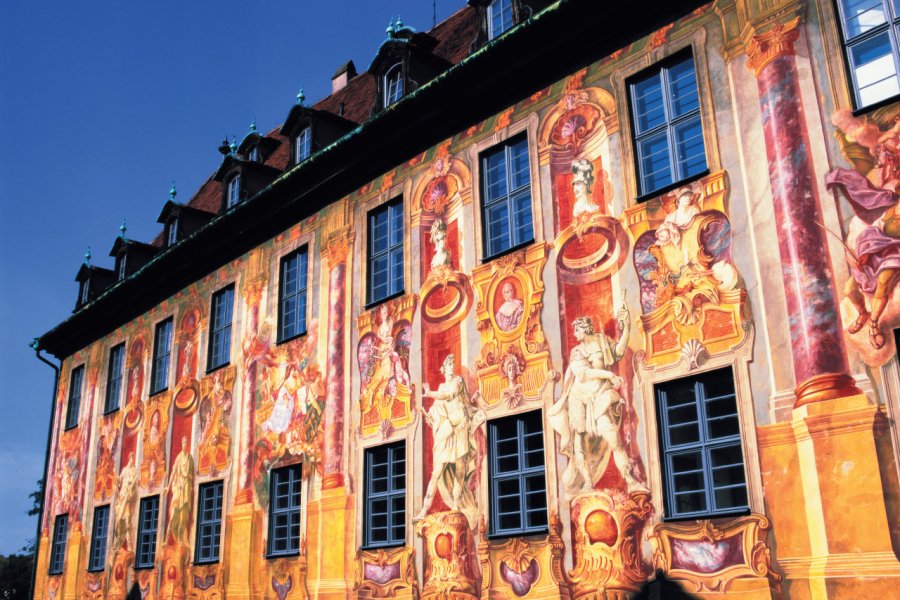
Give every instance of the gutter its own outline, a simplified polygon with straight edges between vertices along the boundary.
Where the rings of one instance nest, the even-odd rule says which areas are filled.
[[[36,337],[30,347],[35,350],[36,358],[54,370],[54,380],[51,404],[51,412],[48,429],[44,466],[43,470],[41,499],[36,530],[35,545],[32,573],[28,598],[34,598],[35,587],[38,564],[38,558],[40,554],[41,532],[47,495],[47,484],[53,428],[55,420],[55,413],[60,374],[60,366],[53,363],[41,355],[40,341]]]

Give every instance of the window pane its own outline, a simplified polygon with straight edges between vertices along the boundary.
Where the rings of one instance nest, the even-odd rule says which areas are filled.
[[[638,152],[642,183],[642,192],[648,193],[666,186],[672,183],[671,164],[671,158],[669,150],[667,132],[663,132],[638,142]]]
[[[699,115],[674,127],[674,142],[676,150],[678,175],[680,179],[690,177],[706,170],[706,161],[702,127]]]
[[[846,37],[851,38],[866,32],[875,27],[886,22],[882,1],[880,0],[841,0],[844,18]]]
[[[633,84],[632,90],[635,114],[636,133],[641,134],[649,130],[664,124],[666,120],[661,80],[658,74],[645,80]]]
[[[487,156],[485,160],[485,193],[487,201],[495,200],[504,196],[507,194],[507,186],[505,156],[504,152],[500,151]]]
[[[715,502],[717,510],[730,510],[744,508],[748,507],[746,485],[741,485],[736,487],[721,489],[717,489],[715,493]]]
[[[693,58],[689,56],[686,60],[667,69],[670,93],[670,106],[672,110],[671,118],[673,119],[699,109],[699,104]]]
[[[529,162],[527,140],[523,139],[510,147],[510,157],[511,189],[515,190],[530,183]]]
[[[680,514],[706,511],[706,497],[704,492],[694,492],[696,493],[676,494],[675,499],[675,513]]]
[[[860,103],[864,106],[874,103],[897,94],[900,90],[898,83],[897,72],[889,33],[886,31],[881,34],[853,45],[849,49],[859,95]]]

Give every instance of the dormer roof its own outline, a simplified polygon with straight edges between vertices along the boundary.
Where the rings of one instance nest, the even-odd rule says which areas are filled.
[[[151,256],[157,252],[158,248],[150,244],[134,240],[128,239],[122,236],[118,236],[115,241],[111,250],[108,256],[116,257],[124,247],[128,252],[136,252],[140,254],[146,254],[147,256]]]

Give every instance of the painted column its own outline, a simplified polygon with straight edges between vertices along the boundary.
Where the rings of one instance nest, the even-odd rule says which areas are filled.
[[[794,45],[799,36],[799,17],[783,25],[778,22],[766,33],[753,36],[748,49],[749,65],[756,73],[776,225],[778,229],[779,250],[790,328],[793,363],[797,385],[795,406],[861,393],[850,378],[846,351],[840,327],[841,322],[822,220],[797,72]]]
[[[323,453],[324,468],[323,489],[343,488],[344,482],[342,465],[343,455],[345,380],[345,352],[347,269],[347,259],[352,240],[352,230],[348,227],[343,227],[334,231],[329,235],[326,250],[329,266],[329,299],[327,357],[327,381],[325,411],[325,433]]]

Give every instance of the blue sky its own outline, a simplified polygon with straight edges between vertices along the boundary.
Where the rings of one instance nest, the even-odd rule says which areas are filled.
[[[35,533],[36,520],[24,514],[30,505],[27,495],[42,474],[53,371],[35,359],[28,342],[71,314],[77,292],[74,277],[87,246],[91,246],[95,265],[112,266],[107,256],[124,217],[130,238],[150,241],[160,229],[155,221],[173,179],[184,202],[220,163],[217,148],[224,135],[242,137],[254,117],[261,131],[268,131],[285,119],[301,84],[312,101],[330,92],[330,77],[341,64],[352,58],[360,72],[367,68],[379,45],[390,17],[400,14],[405,23],[424,31],[432,26],[431,0],[345,0],[187,1],[119,2],[14,0],[5,3],[0,29],[0,401],[0,554],[15,552]],[[465,0],[437,0],[437,19],[442,20],[464,5]]]

